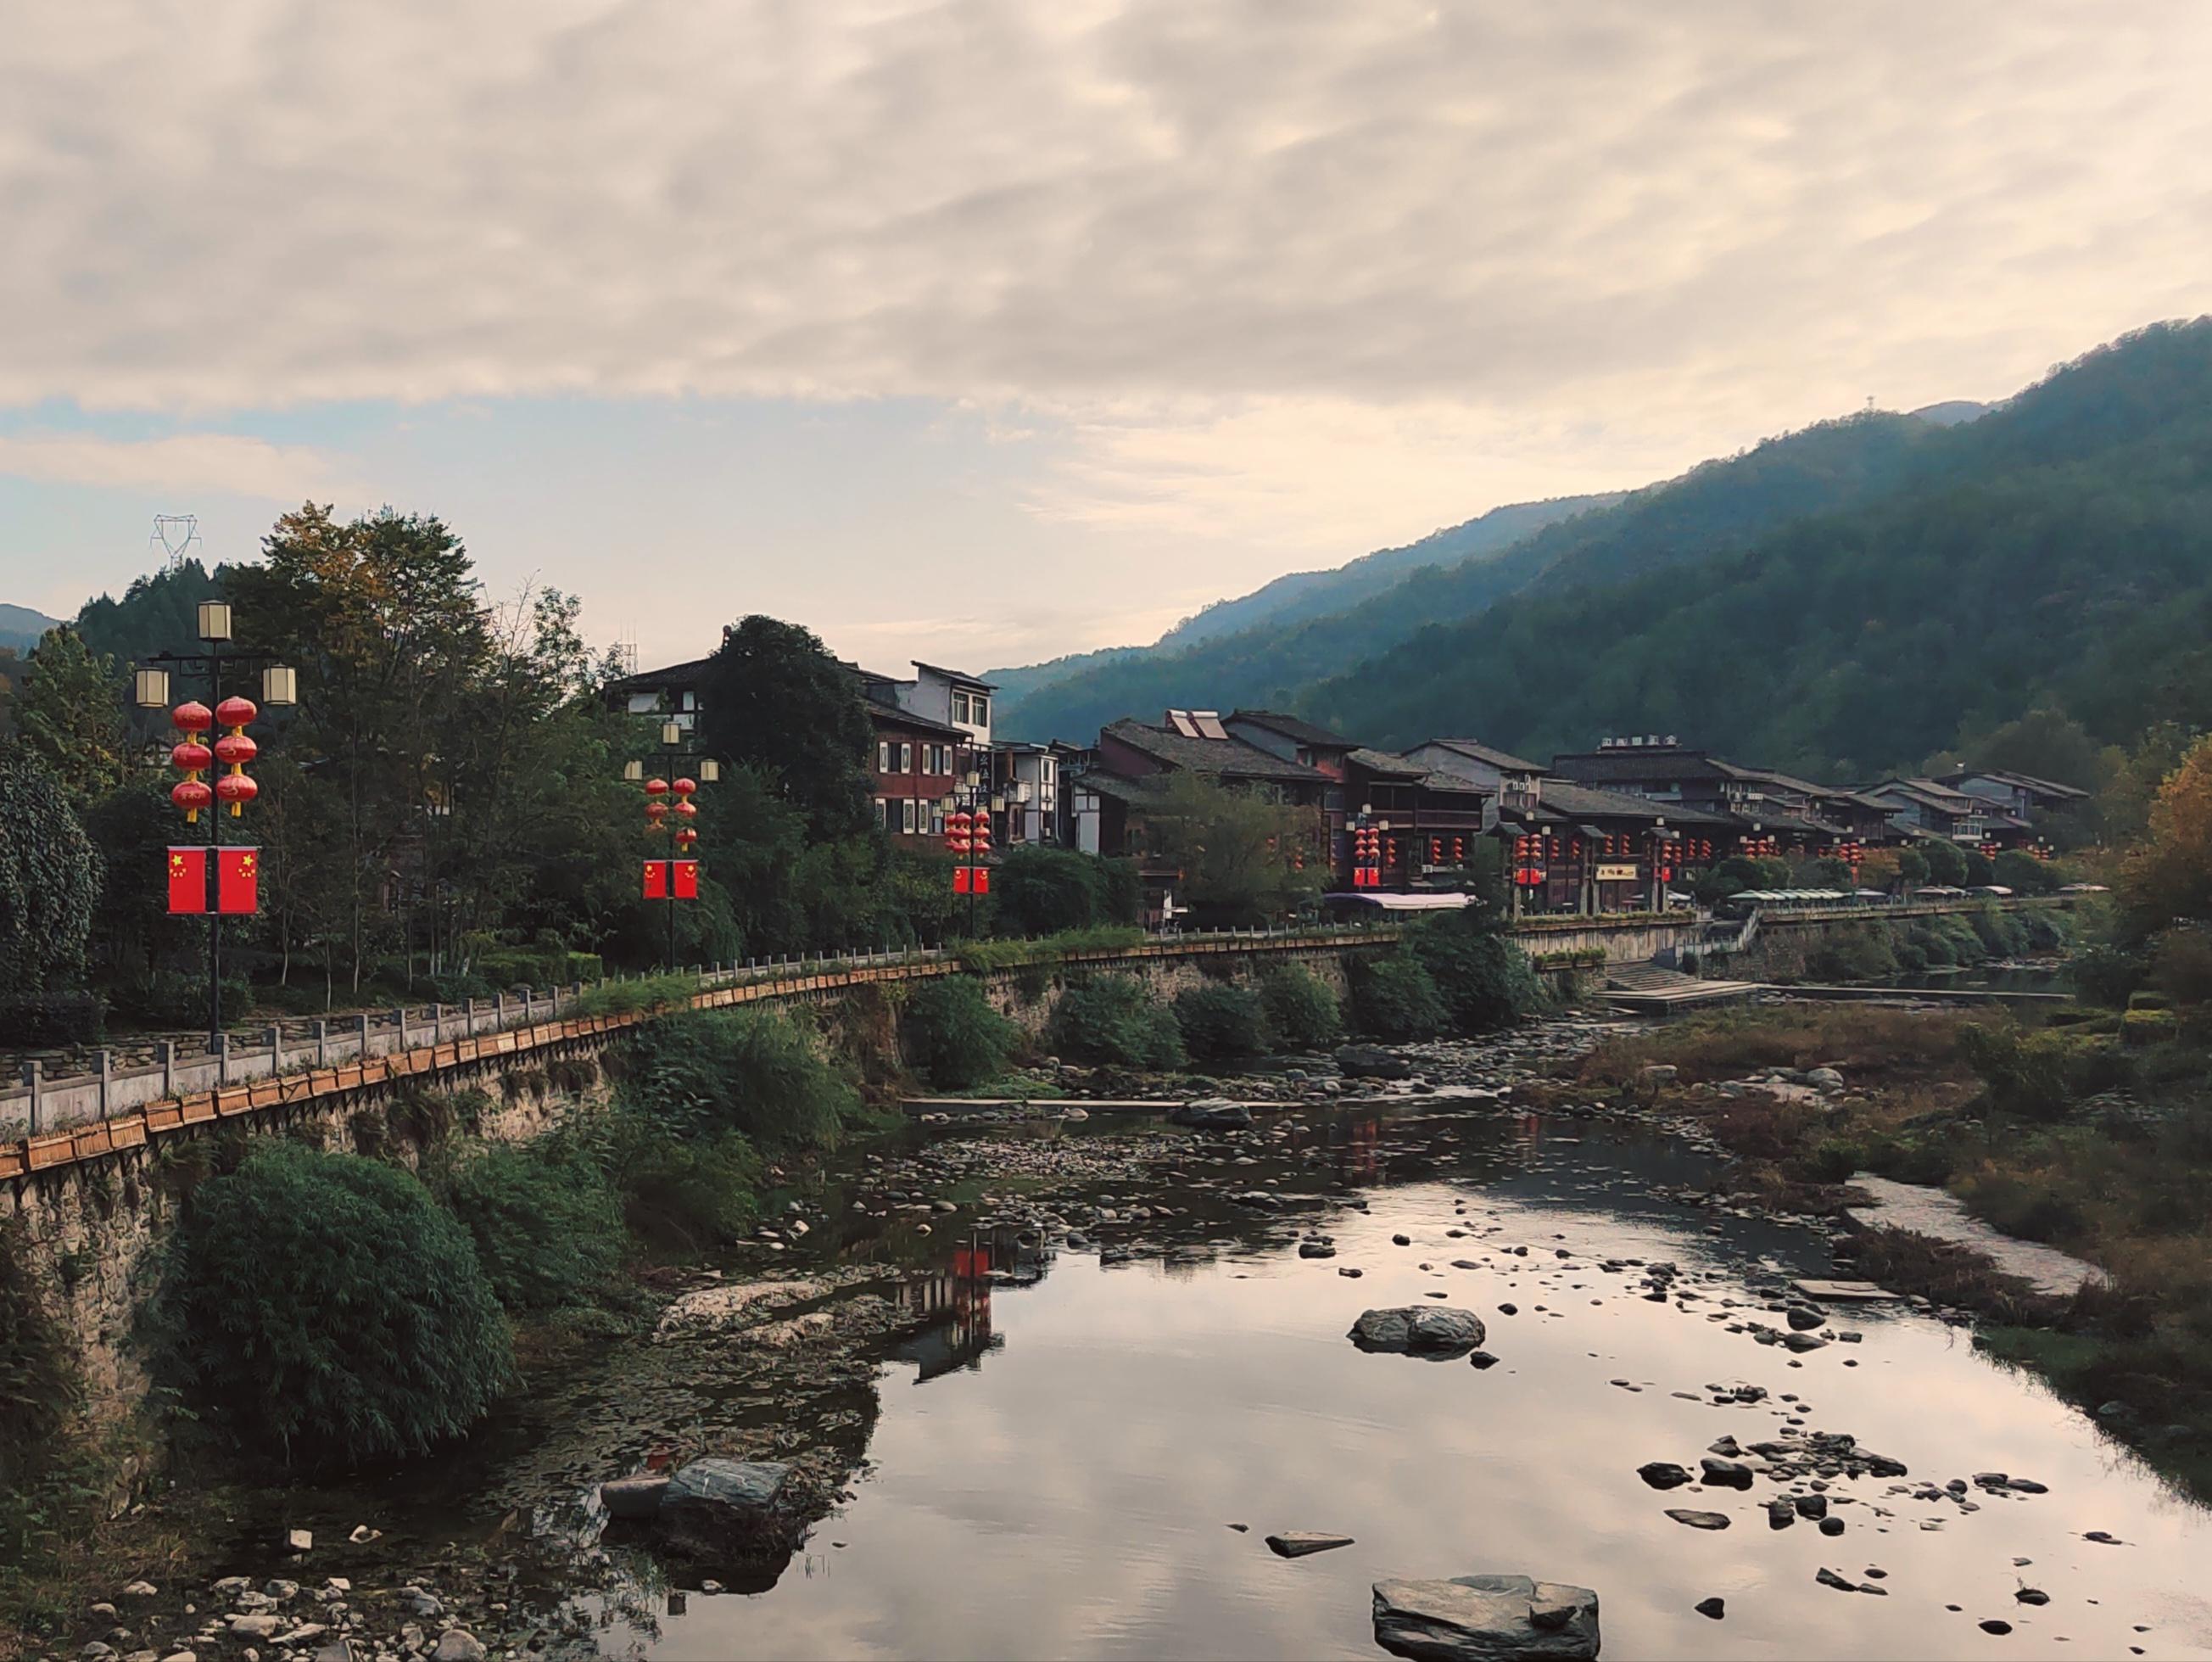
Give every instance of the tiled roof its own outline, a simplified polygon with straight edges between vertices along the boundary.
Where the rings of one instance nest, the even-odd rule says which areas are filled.
[[[1358,747],[1349,752],[1345,760],[1370,772],[1391,778],[1417,780],[1423,778],[1431,771],[1425,765],[1410,761],[1404,758],[1367,747]]]
[[[1698,779],[1725,776],[1729,770],[1702,752],[1657,746],[1626,746],[1595,752],[1554,754],[1550,771],[1587,782]]]
[[[1507,772],[1543,773],[1547,771],[1541,765],[1471,739],[1457,738],[1434,738],[1425,743],[1449,749]]]
[[[1265,728],[1310,748],[1353,749],[1355,741],[1297,716],[1259,709],[1237,709],[1226,720],[1230,721],[1243,721]]]
[[[963,729],[915,714],[891,701],[865,693],[863,702],[870,717],[879,724],[936,734],[963,743],[973,743],[973,735]]]
[[[1663,817],[1670,825],[1725,825],[1732,823],[1730,816],[1589,787],[1576,782],[1548,776],[1540,782],[1540,800],[1543,806],[1572,818],[1597,817],[1632,818],[1655,821]]]
[[[1131,804],[1142,805],[1156,800],[1160,794],[1159,787],[1148,779],[1133,779],[1101,770],[1095,770],[1074,776],[1067,782],[1068,788],[1077,792],[1090,792]]]
[[[1325,783],[1329,777],[1317,770],[1280,758],[1243,740],[1195,739],[1147,725],[1133,718],[1123,718],[1102,729],[1102,736],[1109,736],[1176,770],[1209,775],[1301,783]]]
[[[710,657],[678,663],[625,677],[609,684],[608,691],[617,693],[696,690],[702,684],[706,672],[712,661]]]
[[[2002,770],[1982,769],[1970,770],[1956,776],[1964,779],[1978,778],[1992,780],[2034,794],[2043,794],[2064,801],[2087,800],[2090,794],[2081,788],[2033,776]]]

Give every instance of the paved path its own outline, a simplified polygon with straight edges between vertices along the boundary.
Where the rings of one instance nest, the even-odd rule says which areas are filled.
[[[1870,1196],[1873,1206],[1850,1208],[1848,1216],[1863,1226],[1891,1227],[1970,1248],[1990,1258],[1998,1269],[2027,1283],[2040,1295],[2057,1300],[2070,1300],[2085,1282],[2103,1285],[2106,1276],[2099,1267],[2054,1248],[2008,1237],[1970,1215],[1962,1201],[1942,1189],[1911,1184],[1860,1172],[1850,1178],[1850,1184]]]

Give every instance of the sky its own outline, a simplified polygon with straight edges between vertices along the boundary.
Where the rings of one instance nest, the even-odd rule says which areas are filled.
[[[634,641],[648,665],[711,649],[720,622],[760,611],[806,623],[843,654],[893,670],[916,658],[981,669],[1151,637],[1206,602],[1527,499],[1641,484],[1829,415],[2005,394],[2127,328],[2212,308],[2212,11],[2202,0],[1857,0],[1852,3],[1331,0],[385,0],[373,7],[302,7],[285,0],[0,0],[0,599],[61,615],[148,568],[153,515],[194,513],[210,559],[251,558],[275,515],[303,500],[437,513],[460,531],[495,600],[541,582],[582,594],[592,636]]]

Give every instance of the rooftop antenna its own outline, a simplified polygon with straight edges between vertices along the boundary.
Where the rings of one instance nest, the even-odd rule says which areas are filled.
[[[149,539],[149,557],[156,545],[161,550],[161,558],[164,569],[179,566],[196,551],[204,552],[204,545],[198,533],[197,514],[155,514]]]

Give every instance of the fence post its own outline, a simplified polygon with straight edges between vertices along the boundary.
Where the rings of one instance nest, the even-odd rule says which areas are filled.
[[[465,1037],[472,1037],[476,1032],[477,1000],[472,995],[465,998],[464,1009]]]
[[[358,1042],[357,1060],[365,1061],[370,1054],[371,1016],[364,1013],[358,1017]]]
[[[432,1031],[431,1042],[434,1046],[442,1042],[445,1007],[441,1001],[434,1001],[430,1005]]]
[[[283,1062],[281,1024],[271,1024],[268,1030],[271,1078],[282,1073]]]
[[[397,1034],[392,1054],[404,1053],[409,1047],[406,1016],[406,1008],[404,1004],[394,1008]]]
[[[162,1092],[164,1098],[174,1098],[177,1094],[175,1075],[175,1046],[172,1040],[158,1040],[155,1044],[155,1056],[163,1075]]]
[[[31,1135],[37,1135],[41,1129],[41,1064],[36,1058],[23,1063],[22,1077],[28,1091],[28,1130]]]
[[[218,1087],[228,1085],[229,1081],[229,1056],[228,1037],[227,1032],[217,1032],[210,1037],[210,1051],[216,1063],[216,1083]]]
[[[105,1122],[110,1116],[111,1107],[110,1097],[112,1084],[113,1056],[112,1050],[102,1046],[97,1053],[99,1117]]]
[[[313,1024],[313,1037],[315,1047],[316,1065],[319,1068],[328,1065],[328,1021],[323,1019],[316,1019]]]

